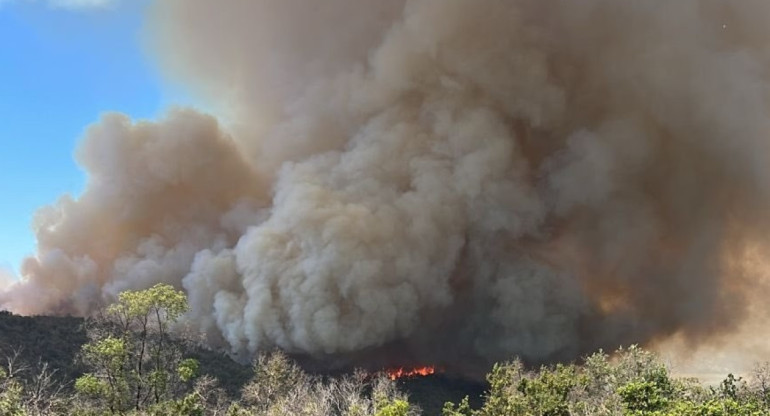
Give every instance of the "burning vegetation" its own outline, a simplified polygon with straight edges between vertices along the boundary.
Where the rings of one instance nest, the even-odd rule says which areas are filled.
[[[386,369],[385,372],[391,380],[396,380],[402,378],[419,377],[431,375],[436,373],[435,367],[431,366],[420,366],[422,367],[405,368],[401,367],[401,368]]]

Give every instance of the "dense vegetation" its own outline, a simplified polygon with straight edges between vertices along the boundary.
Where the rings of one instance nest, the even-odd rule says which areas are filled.
[[[84,323],[73,318],[59,319],[18,317],[5,313],[0,316],[0,343],[7,358],[0,368],[0,416],[44,415],[49,414],[76,415],[284,415],[404,416],[424,413],[448,416],[496,416],[501,415],[552,416],[614,415],[625,416],[743,416],[770,415],[770,367],[762,365],[746,380],[729,375],[718,387],[706,387],[692,379],[675,379],[655,355],[635,347],[620,350],[611,356],[599,351],[578,364],[548,366],[532,371],[517,360],[496,365],[488,376],[487,392],[444,404],[442,411],[430,405],[423,411],[417,403],[424,403],[424,388],[419,401],[402,391],[410,386],[385,376],[360,371],[337,377],[310,376],[285,355],[278,352],[259,356],[248,369],[224,357],[172,337],[172,327],[187,309],[185,296],[168,286],[159,285],[147,290],[122,293],[118,302]],[[31,331],[33,321],[43,326],[50,337]],[[23,349],[13,348],[8,343],[22,341]]]
[[[541,368],[537,371],[527,371],[519,361],[496,365],[488,376],[490,386],[483,405],[478,411],[470,409],[465,399],[458,404],[447,403],[442,413],[446,416],[486,416],[509,415],[570,416],[598,415],[659,416],[747,416],[770,415],[770,372],[766,364],[757,368],[749,381],[729,375],[718,387],[705,387],[695,379],[674,379],[665,365],[653,354],[636,347],[617,351],[612,358],[602,352],[591,355],[580,365],[558,365]]]

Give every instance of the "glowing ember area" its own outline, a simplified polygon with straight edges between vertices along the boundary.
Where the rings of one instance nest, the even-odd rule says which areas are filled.
[[[430,366],[425,366],[423,367],[418,367],[410,369],[401,368],[393,369],[389,369],[385,371],[392,381],[400,378],[409,377],[425,376],[433,374],[436,372],[434,367]]]

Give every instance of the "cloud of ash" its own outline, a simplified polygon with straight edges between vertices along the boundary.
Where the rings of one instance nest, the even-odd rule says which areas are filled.
[[[394,351],[417,360],[501,359],[516,354],[533,361],[568,359],[600,347],[655,342],[672,336],[703,343],[760,313],[750,307],[758,272],[742,262],[748,252],[769,248],[770,144],[770,1],[697,0],[626,2],[610,0],[411,0],[407,1],[335,0],[309,3],[303,0],[163,0],[152,5],[148,36],[167,75],[186,84],[215,108],[219,119],[178,108],[157,122],[134,122],[114,113],[89,128],[77,157],[90,176],[85,193],[41,209],[34,222],[40,250],[22,266],[24,283],[0,294],[0,306],[30,313],[87,313],[122,290],[144,288],[162,280],[185,289],[190,299],[189,323],[207,334],[208,342],[246,355],[271,346],[319,357]]]

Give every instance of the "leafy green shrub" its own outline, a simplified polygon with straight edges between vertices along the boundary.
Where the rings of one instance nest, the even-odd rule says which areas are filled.
[[[396,399],[391,402],[382,405],[376,413],[375,416],[408,416],[410,411],[410,405],[406,400]]]
[[[22,404],[22,396],[23,390],[21,384],[10,377],[7,371],[0,367],[0,415],[15,416],[26,416],[26,412]]]
[[[627,384],[618,389],[618,393],[621,397],[626,409],[632,413],[641,412],[641,413],[658,411],[666,408],[669,402],[668,398],[664,395],[659,387],[654,382],[648,381],[634,381]]]

